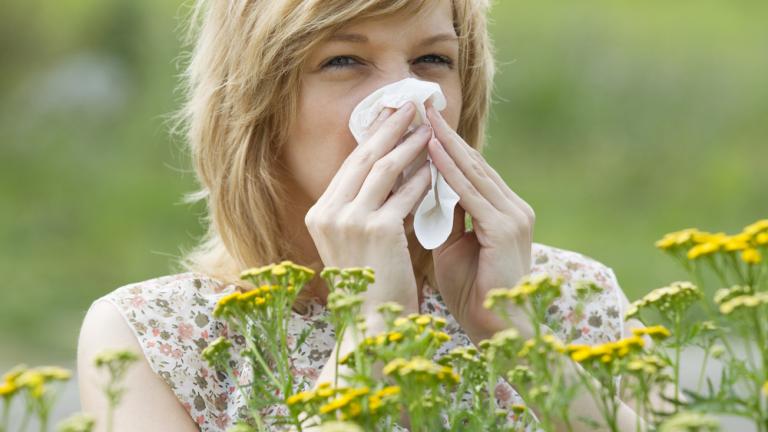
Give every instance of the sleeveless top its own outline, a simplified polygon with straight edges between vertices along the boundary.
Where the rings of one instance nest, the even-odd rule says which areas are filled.
[[[237,363],[234,373],[241,384],[249,383],[250,365],[235,353],[246,345],[244,337],[229,330],[225,322],[213,318],[212,311],[219,298],[234,291],[234,284],[227,285],[202,273],[186,272],[152,279],[122,286],[94,301],[108,301],[115,305],[134,333],[152,370],[159,375],[174,393],[201,431],[218,431],[225,430],[247,416],[247,407],[232,379],[211,369],[201,357],[201,351],[219,336],[229,337],[234,345],[233,358]],[[531,274],[546,273],[554,277],[563,276],[562,297],[556,300],[548,310],[548,320],[554,323],[553,330],[562,341],[585,344],[598,344],[619,339],[623,336],[623,297],[613,269],[583,254],[533,242]],[[335,344],[334,329],[322,319],[329,311],[313,298],[307,314],[291,313],[288,343],[291,347],[302,330],[310,326],[313,330],[293,358],[293,373],[296,378],[295,391],[310,389],[329,358]],[[438,351],[434,358],[439,358],[455,347],[474,345],[451,315],[437,290],[424,283],[420,312],[446,318],[447,324],[443,330],[452,337]],[[500,378],[494,390],[497,405],[508,412],[509,421],[516,420],[510,405],[524,402],[504,378]],[[575,283],[583,280],[593,282],[604,289],[578,307],[575,297]],[[287,414],[280,406],[272,406],[262,413],[266,416],[276,413]]]

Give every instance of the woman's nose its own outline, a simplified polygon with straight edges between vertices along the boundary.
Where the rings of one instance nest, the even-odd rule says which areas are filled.
[[[377,89],[392,83],[400,81],[407,78],[417,78],[417,75],[411,70],[410,65],[406,63],[405,65],[399,64],[395,66],[390,66],[389,69],[383,69],[383,72],[378,80],[377,80],[375,89]]]

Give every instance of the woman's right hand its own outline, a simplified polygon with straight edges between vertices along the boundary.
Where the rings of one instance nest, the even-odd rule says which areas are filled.
[[[418,312],[417,288],[403,222],[423,196],[430,184],[429,167],[427,161],[396,190],[392,191],[399,175],[421,155],[426,156],[426,144],[433,134],[430,126],[422,126],[397,146],[415,115],[415,106],[410,102],[396,111],[385,108],[368,130],[363,142],[354,149],[343,163],[320,198],[306,213],[305,222],[324,265],[342,268],[368,266],[374,269],[376,280],[363,295],[362,314],[368,317],[376,314],[376,307],[387,300],[402,304],[406,311]]]

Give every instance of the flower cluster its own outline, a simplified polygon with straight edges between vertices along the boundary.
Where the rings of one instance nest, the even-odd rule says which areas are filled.
[[[418,356],[408,360],[400,358],[392,360],[384,367],[383,372],[385,375],[392,376],[397,380],[401,378],[407,378],[416,382],[427,383],[442,383],[455,384],[459,382],[459,376],[453,371],[452,367],[445,365],[441,365],[425,358]]]
[[[721,304],[719,309],[722,314],[727,315],[735,311],[742,311],[745,309],[755,308],[768,305],[768,292],[761,292],[751,295],[741,295],[726,301]]]
[[[524,303],[536,296],[542,296],[548,298],[557,298],[560,294],[560,288],[563,281],[562,277],[553,280],[548,274],[525,275],[518,284],[511,288],[497,288],[490,290],[485,300],[484,305],[485,309],[492,309],[505,301],[510,301],[519,305]]]
[[[524,312],[538,336],[540,325],[545,324],[548,309],[553,301],[561,295],[561,287],[564,281],[562,276],[553,277],[546,273],[534,275],[530,274],[522,277],[516,286],[509,288],[496,288],[489,290],[483,304],[484,308],[494,311],[498,314],[512,327],[517,325],[511,317],[515,315],[512,311],[516,308]],[[593,291],[592,286],[581,286],[579,294],[581,296]]]
[[[609,342],[594,346],[578,344],[568,344],[567,350],[574,361],[583,364],[594,364],[598,362],[605,364],[609,364],[615,360],[626,358],[629,354],[639,352],[645,344],[644,339],[636,334],[632,336],[613,342]]]
[[[661,325],[656,325],[654,326],[644,327],[638,328],[634,328],[631,330],[634,336],[649,336],[653,339],[658,340],[663,340],[667,338],[671,335],[670,331],[665,327]]]
[[[734,285],[729,288],[721,288],[716,291],[713,299],[716,305],[720,305],[725,302],[739,296],[752,294],[753,290],[751,286],[747,285]]]
[[[278,283],[289,286],[296,287],[300,287],[304,285],[314,277],[315,271],[307,267],[296,264],[289,260],[285,260],[277,264],[271,264],[259,267],[252,268],[241,272],[240,277],[243,280],[250,280],[257,285],[273,284]]]
[[[0,397],[11,397],[22,390],[27,390],[29,394],[36,399],[42,398],[46,393],[48,384],[54,382],[67,382],[71,377],[71,371],[57,366],[44,366],[33,368],[28,368],[24,365],[18,365],[3,375],[0,385]]]
[[[739,254],[742,261],[752,265],[762,263],[765,250],[761,253],[761,248],[768,246],[768,219],[761,219],[747,226],[739,233],[730,236],[723,232],[711,233],[692,228],[688,228],[680,231],[669,233],[655,243],[656,247],[674,254],[684,252],[684,257],[691,261],[706,257],[711,257],[718,253],[730,253]]]
[[[47,430],[48,419],[55,400],[58,395],[56,384],[60,384],[68,381],[72,375],[71,371],[57,366],[45,366],[30,368],[22,364],[15,367],[4,374],[0,383],[0,396],[4,404],[3,414],[0,425],[0,430],[7,430],[8,411],[15,396],[20,395],[24,396],[27,414],[33,414],[38,418],[42,430]]]
[[[395,406],[400,393],[400,387],[395,385],[384,386],[376,390],[372,390],[367,386],[350,387],[346,386],[333,387],[330,382],[322,382],[313,390],[302,391],[288,397],[285,402],[288,407],[295,412],[304,411],[313,411],[318,413],[323,420],[354,420],[364,416],[374,416]]]
[[[209,344],[201,353],[201,357],[208,362],[208,364],[217,369],[226,369],[231,356],[229,351],[232,346],[232,344],[230,340],[224,337],[219,337]]]
[[[665,287],[655,289],[641,299],[632,303],[624,316],[627,318],[633,317],[639,314],[641,310],[648,308],[656,309],[664,315],[668,315],[672,312],[680,312],[685,310],[696,301],[702,297],[702,294],[698,287],[687,281],[677,281]]]
[[[263,285],[245,292],[237,291],[226,295],[220,298],[215,307],[212,315],[217,318],[223,318],[236,317],[242,314],[248,314],[265,310],[277,297],[277,293],[281,291],[289,295],[293,294],[295,290],[294,286],[290,285],[285,287],[278,285]]]

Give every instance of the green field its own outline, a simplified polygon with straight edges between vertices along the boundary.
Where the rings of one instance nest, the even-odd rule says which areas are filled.
[[[705,230],[733,232],[768,213],[768,3],[760,1],[530,2],[498,0],[491,18],[499,65],[487,157],[514,190],[536,210],[535,241],[581,252],[612,266],[630,298],[686,275],[652,245],[665,232],[692,226]],[[202,207],[180,204],[182,194],[195,188],[181,142],[169,140],[165,119],[178,105],[176,66],[183,60],[177,39],[179,19],[186,9],[174,1],[122,0],[118,1],[68,0],[53,2],[9,1],[0,6],[0,47],[4,54],[0,77],[0,203],[0,364],[73,361],[80,320],[94,299],[124,284],[167,274],[174,258],[201,234]]]

